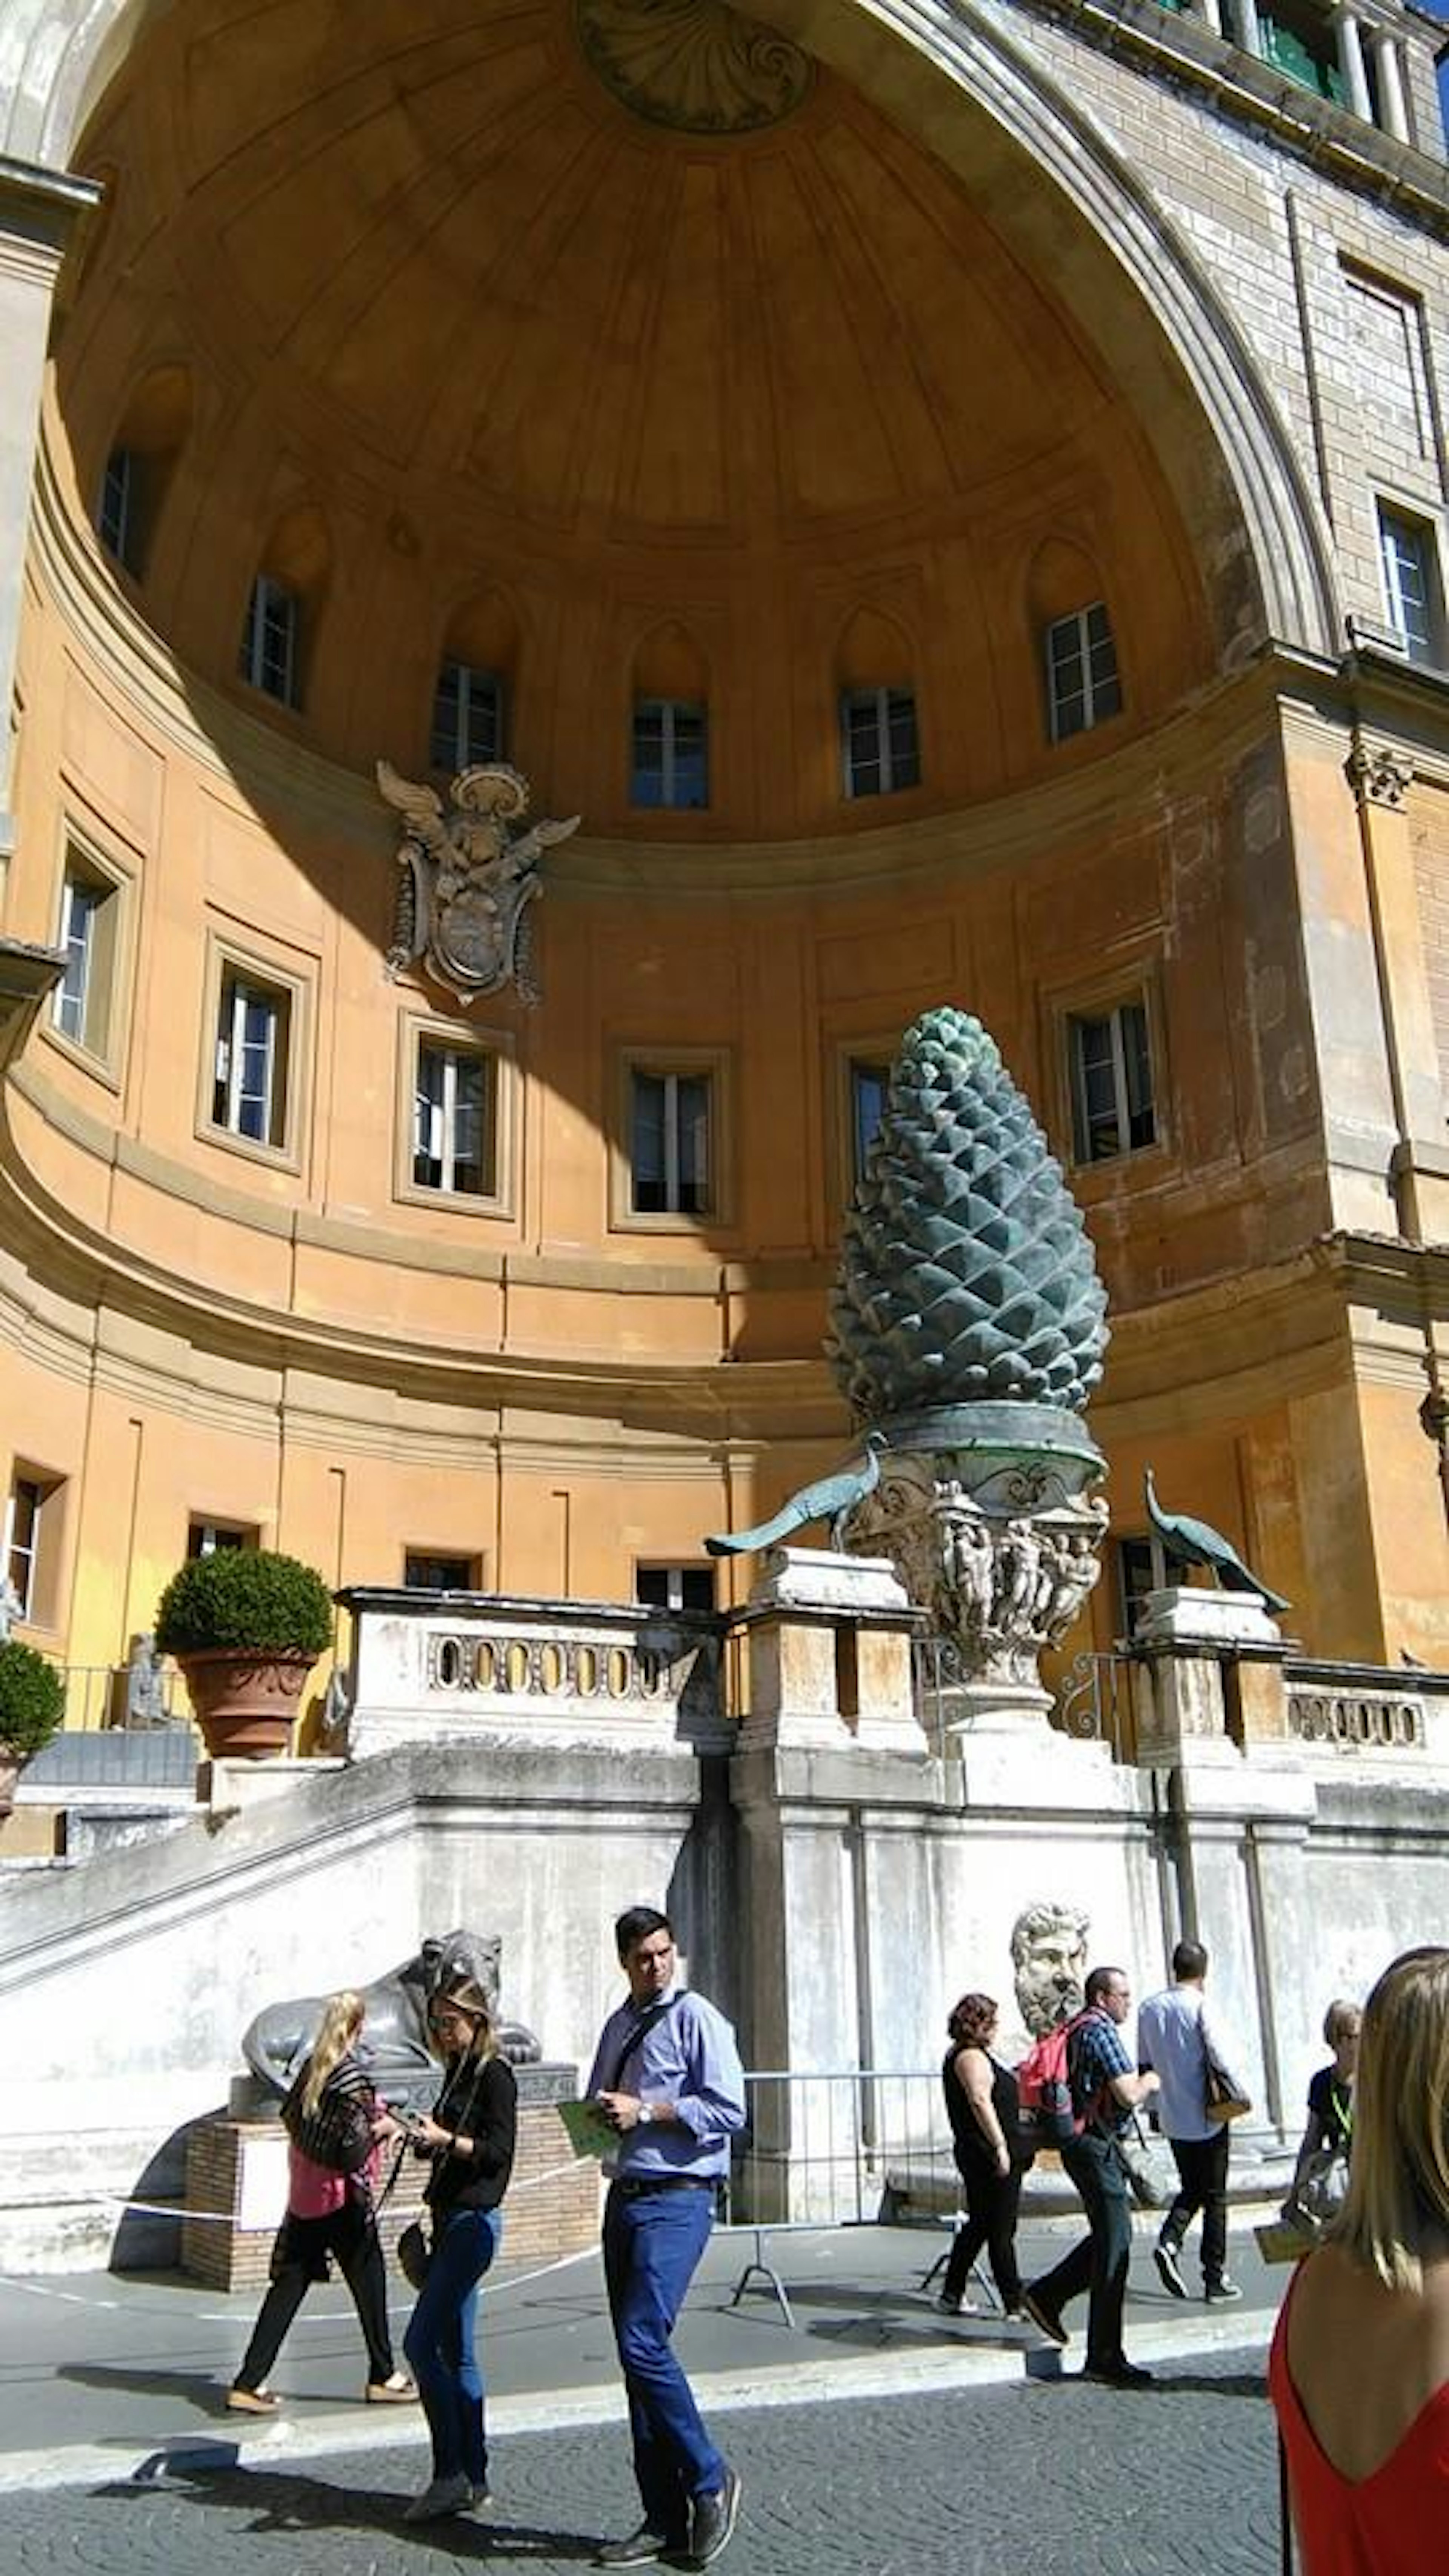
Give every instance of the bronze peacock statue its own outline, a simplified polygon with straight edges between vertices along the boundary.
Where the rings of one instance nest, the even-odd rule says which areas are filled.
[[[1201,1565],[1209,1569],[1225,1589],[1258,1593],[1271,1610],[1287,1610],[1289,1603],[1251,1570],[1226,1538],[1212,1526],[1192,1516],[1164,1511],[1158,1503],[1152,1468],[1146,1468],[1144,1483],[1147,1514],[1170,1562],[1183,1566]]]
[[[705,1536],[704,1545],[711,1556],[725,1556],[766,1549],[812,1521],[829,1519],[833,1546],[839,1551],[843,1544],[843,1526],[849,1511],[875,1489],[879,1481],[879,1453],[887,1444],[880,1431],[866,1433],[862,1462],[814,1481],[791,1497],[767,1522],[742,1532]]]

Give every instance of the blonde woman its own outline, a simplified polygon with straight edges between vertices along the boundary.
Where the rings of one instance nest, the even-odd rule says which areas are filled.
[[[1286,2455],[1293,2510],[1306,2576],[1418,2576],[1441,2559],[1444,2496],[1449,2490],[1449,1949],[1427,1946],[1404,1954],[1380,1978],[1364,2012],[1356,2088],[1353,2158],[1346,2201],[1323,2243],[1298,2266],[1279,2318],[1268,2379]]]
[[[405,2519],[423,2522],[489,2502],[483,2380],[475,2349],[479,2284],[495,2257],[501,2234],[501,2202],[509,2181],[515,2152],[517,2087],[512,2068],[498,2052],[490,2003],[478,1984],[464,1980],[436,1995],[429,2011],[430,2034],[445,2073],[433,2114],[412,2126],[416,2152],[432,2159],[425,2196],[432,2218],[432,2258],[403,2342],[427,2417],[432,2449],[431,2481],[405,2510]]]
[[[268,2385],[269,2372],[310,2285],[329,2278],[329,2257],[335,2257],[352,2297],[367,2346],[368,2371],[364,2394],[369,2403],[413,2403],[417,2391],[395,2367],[388,2326],[385,2271],[373,2206],[376,2154],[355,2173],[343,2173],[315,2161],[290,2137],[288,2207],[273,2250],[270,2284],[247,2349],[226,2401],[230,2411],[257,2414],[275,2413],[281,2401]],[[360,2104],[377,2142],[392,2129],[354,2052],[365,2018],[364,1998],[350,1989],[330,1997],[299,2081],[302,2122],[324,2121],[350,2098]]]

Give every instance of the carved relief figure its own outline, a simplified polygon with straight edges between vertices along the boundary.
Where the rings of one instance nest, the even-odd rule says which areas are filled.
[[[403,819],[397,858],[399,875],[393,939],[386,958],[393,977],[420,959],[429,975],[465,1005],[512,982],[526,1004],[541,998],[532,971],[530,907],[542,890],[538,869],[542,852],[573,835],[581,818],[539,822],[526,830],[514,830],[528,809],[530,788],[521,773],[504,762],[469,767],[453,779],[446,808],[434,788],[405,780],[383,759],[376,767],[381,794]]]

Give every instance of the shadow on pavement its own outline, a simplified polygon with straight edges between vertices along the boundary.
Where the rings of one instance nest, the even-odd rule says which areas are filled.
[[[223,2413],[225,2392],[213,2371],[175,2369],[137,2364],[65,2363],[56,2368],[54,2375],[58,2380],[106,2391],[122,2388],[149,2395],[178,2397],[194,2404],[200,2413],[214,2417]]]
[[[184,2447],[154,2454],[131,2478],[107,2482],[89,2491],[98,2499],[119,2504],[154,2503],[158,2484],[204,2508],[219,2507],[241,2517],[244,2528],[255,2535],[350,2530],[375,2532],[397,2547],[412,2542],[427,2550],[444,2542],[454,2561],[592,2562],[601,2536],[516,2523],[494,2517],[453,2515],[429,2524],[410,2525],[402,2521],[404,2496],[360,2487],[342,2487],[295,2472],[242,2467],[222,2444],[213,2452]]]

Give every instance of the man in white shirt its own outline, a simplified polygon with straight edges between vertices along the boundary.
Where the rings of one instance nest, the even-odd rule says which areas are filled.
[[[1178,2261],[1192,2219],[1201,2211],[1204,2296],[1209,2303],[1233,2301],[1242,2294],[1226,2273],[1227,2185],[1230,2138],[1228,2126],[1208,2120],[1204,2103],[1207,2060],[1225,2069],[1227,2062],[1205,2011],[1204,1990],[1209,1954],[1200,1942],[1182,1939],[1172,1952],[1172,1988],[1143,2001],[1138,2011],[1137,2038],[1139,2065],[1155,2070],[1161,2080],[1157,2108],[1158,2124],[1169,2141],[1179,2174],[1179,2190],[1165,2218],[1153,2256],[1158,2274],[1171,2296],[1184,2300],[1189,2294]]]

